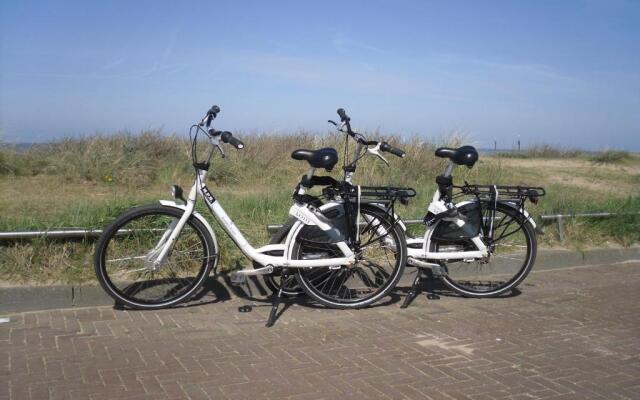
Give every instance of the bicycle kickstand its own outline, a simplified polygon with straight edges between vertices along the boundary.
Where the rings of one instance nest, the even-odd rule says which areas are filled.
[[[420,280],[422,276],[422,269],[418,267],[417,270],[416,276],[409,292],[405,298],[400,308],[402,309],[407,308],[410,304],[420,292],[419,285],[420,287]]]
[[[284,268],[281,275],[281,282],[279,290],[277,295],[272,305],[268,319],[265,326],[268,327],[272,327],[274,324],[277,317],[277,312],[280,302],[282,298],[284,282],[285,282],[288,275],[288,269]]]

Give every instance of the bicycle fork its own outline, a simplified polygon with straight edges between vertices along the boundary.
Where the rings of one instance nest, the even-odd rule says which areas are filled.
[[[166,258],[169,254],[177,238],[195,209],[196,197],[196,187],[194,186],[191,190],[187,202],[185,211],[179,220],[173,220],[153,250],[149,254],[148,260],[152,262],[153,270],[159,269],[164,263]],[[157,257],[152,261],[153,255],[157,253]]]

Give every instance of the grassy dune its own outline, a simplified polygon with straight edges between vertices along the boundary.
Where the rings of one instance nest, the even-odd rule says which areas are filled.
[[[132,206],[169,198],[169,185],[176,183],[189,188],[192,178],[189,141],[182,137],[161,135],[155,131],[138,135],[122,134],[63,140],[53,144],[35,146],[25,151],[18,151],[10,146],[0,147],[0,231],[80,227],[101,228],[122,211]],[[537,207],[529,209],[534,214],[594,211],[640,212],[640,156],[622,152],[607,152],[596,154],[539,146],[523,153],[483,156],[473,169],[459,168],[454,171],[455,182],[540,185],[546,187],[548,194]],[[285,220],[292,189],[306,169],[305,163],[291,160],[288,155],[296,148],[337,147],[342,158],[344,138],[334,135],[300,134],[288,136],[278,135],[241,136],[247,147],[241,151],[228,148],[226,160],[216,159],[211,172],[209,186],[243,232],[257,245],[269,240],[263,225]],[[92,279],[91,260],[93,241],[65,242],[39,239],[15,243],[0,243],[0,281],[24,282],[81,281]],[[421,217],[435,188],[434,177],[444,170],[445,162],[432,156],[437,145],[458,145],[463,141],[457,137],[438,143],[416,139],[384,138],[406,150],[408,156],[401,160],[389,154],[390,168],[370,157],[360,164],[356,179],[358,183],[415,187],[419,195],[406,207],[399,207],[399,213],[408,218]],[[627,215],[603,220],[580,219],[566,224],[567,241],[561,245],[581,248],[606,244],[629,245],[640,241],[640,221],[638,216]],[[247,261],[221,231],[217,229],[222,247],[221,267],[227,269],[248,265]],[[555,228],[551,225],[541,240],[543,246],[560,246]],[[336,168],[331,175],[340,177],[340,169]]]

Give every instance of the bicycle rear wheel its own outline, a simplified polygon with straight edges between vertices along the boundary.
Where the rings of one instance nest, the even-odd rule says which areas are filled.
[[[357,308],[369,305],[379,300],[395,287],[403,272],[407,258],[406,243],[403,230],[386,214],[378,208],[366,205],[361,206],[360,245],[353,247],[358,259],[354,265],[339,265],[327,267],[299,268],[296,277],[301,288],[313,299],[326,306],[334,308]],[[320,229],[314,226],[307,226],[300,232],[292,253],[292,259],[303,259],[334,258],[342,256],[340,251]]]
[[[492,203],[482,202],[483,224],[482,234],[491,254],[483,260],[449,260],[439,263],[446,269],[446,273],[441,280],[450,288],[465,297],[493,297],[498,296],[517,287],[526,277],[533,267],[536,255],[537,243],[534,229],[523,214],[513,207],[498,203],[496,207],[492,225],[491,220],[491,211]],[[440,241],[434,240],[431,244],[431,251],[465,251],[476,250],[475,246],[469,239],[463,240]],[[492,241],[486,239],[492,229]],[[438,237],[438,226],[432,236]]]
[[[217,255],[214,240],[202,223],[192,216],[187,221],[162,265],[155,267],[153,263],[166,240],[184,211],[170,207],[159,205],[151,205],[136,208],[124,213],[107,227],[97,243],[94,264],[96,275],[102,287],[115,300],[130,307],[142,309],[153,309],[171,306],[188,299],[204,282],[217,260]]]

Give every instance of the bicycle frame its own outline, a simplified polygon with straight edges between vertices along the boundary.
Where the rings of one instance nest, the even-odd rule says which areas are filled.
[[[254,249],[204,183],[208,172],[204,169],[196,169],[197,176],[187,198],[186,205],[178,208],[184,209],[184,213],[168,236],[165,234],[158,245],[162,249],[153,263],[155,267],[160,267],[169,253],[174,243],[190,216],[195,214],[195,205],[199,194],[204,200],[206,205],[225,231],[243,253],[248,258],[266,267],[283,267],[296,268],[323,267],[341,265],[350,265],[355,263],[355,256],[345,241],[339,241],[335,244],[345,256],[339,258],[304,260],[290,259],[296,238],[302,228],[309,225],[317,227],[331,235],[335,228],[323,220],[322,216],[302,203],[295,202],[289,210],[289,215],[297,220],[290,231],[284,244],[273,244]],[[265,254],[273,251],[282,251],[283,256],[276,256]],[[175,202],[162,201],[163,205],[178,206]],[[332,205],[329,203],[319,209]],[[207,229],[212,231],[207,222]]]
[[[422,238],[407,238],[408,252],[408,257],[418,259],[442,260],[455,259],[480,259],[488,256],[488,249],[479,235],[470,239],[478,249],[474,251],[438,252],[429,251],[432,235],[439,223],[439,221],[435,224],[428,227]],[[445,203],[440,197],[440,193],[436,191],[430,204],[428,209],[436,214],[447,210]],[[350,170],[345,170],[344,179],[346,182],[351,183],[355,172],[355,166]],[[365,146],[358,142],[354,154],[354,159],[358,160],[362,151]],[[452,221],[461,228],[466,222],[459,218],[445,218],[444,221]],[[444,175],[451,175],[455,165],[450,161]],[[398,220],[403,230],[406,231],[406,227],[399,216],[394,212],[393,217]],[[423,244],[420,248],[409,247],[412,245]],[[458,207],[469,203],[469,201],[459,203]],[[384,205],[379,204],[381,209],[385,209]]]
[[[435,252],[429,251],[432,236],[440,221],[427,228],[423,237],[407,239],[408,251],[408,256],[417,259],[445,260],[452,259],[478,259],[488,256],[488,250],[486,246],[479,235],[470,239],[477,248],[477,250],[473,251],[443,252]],[[436,191],[429,206],[429,210],[440,209],[445,208],[444,201],[440,199],[440,193]],[[462,227],[466,221],[456,217],[443,219],[443,221],[453,221],[458,227]],[[471,203],[471,201],[466,201],[457,204],[457,206],[462,206]],[[421,248],[416,248],[408,247],[412,244],[421,244]]]
[[[445,218],[428,227],[423,237],[407,239],[408,251],[409,258],[428,260],[471,259],[480,259],[489,256],[487,247],[482,240],[481,235],[468,239],[476,246],[477,250],[457,252],[434,252],[430,251],[432,236],[436,228],[441,221],[452,221],[459,227],[464,226],[465,222],[463,219],[456,217]],[[499,201],[496,186],[491,186],[495,191],[493,195],[493,201],[508,205],[512,207],[522,214],[525,220],[535,229],[536,225],[534,220],[522,205],[518,205],[509,201]],[[438,189],[434,194],[428,210],[434,214],[439,214],[448,210],[447,204]],[[450,161],[444,174],[446,177],[450,176],[455,165]],[[460,207],[473,202],[471,201],[464,201],[454,205]],[[412,245],[423,244],[420,248],[410,246]],[[489,217],[492,221],[494,217],[493,211]]]

